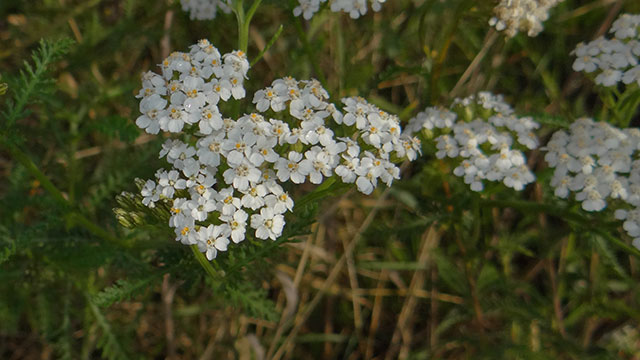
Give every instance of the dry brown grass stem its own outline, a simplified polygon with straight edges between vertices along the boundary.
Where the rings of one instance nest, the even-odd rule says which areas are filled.
[[[162,288],[162,296],[163,312],[165,324],[165,333],[167,353],[167,359],[175,359],[177,358],[175,338],[175,330],[172,307],[175,293],[179,284],[170,284],[170,274],[165,274],[163,279]]]
[[[169,56],[171,51],[170,36],[170,32],[173,21],[174,11],[169,9],[165,14],[163,29],[164,33],[160,43],[161,49],[161,58],[164,59]]]
[[[267,355],[267,359],[277,360],[281,359],[285,352],[293,342],[302,326],[307,320],[328,290],[334,283],[338,277],[347,261],[348,256],[351,256],[356,246],[363,237],[364,231],[370,226],[382,205],[389,194],[389,189],[386,189],[380,196],[376,204],[378,205],[373,207],[370,212],[361,225],[356,235],[346,248],[344,252],[329,274],[325,282],[320,290],[300,313],[300,315],[292,325],[288,320],[284,325],[287,327],[293,326],[288,335],[275,353],[271,356],[272,353],[271,348]]]
[[[363,326],[362,313],[360,305],[358,292],[359,288],[355,263],[352,252],[346,257],[347,271],[352,294],[352,305],[354,313],[354,324],[356,331],[357,336],[359,340],[361,340],[362,336],[362,328]],[[342,236],[342,243],[346,253],[349,243],[347,236]],[[365,346],[364,341],[359,341],[362,346]]]
[[[383,290],[388,278],[388,271],[384,269],[379,273],[377,284],[375,291],[378,291],[375,296],[374,301],[368,335],[365,353],[365,359],[371,359],[373,356],[374,347],[376,339],[377,332],[380,327],[380,320],[381,314],[383,307],[383,295],[379,291]]]
[[[409,295],[405,298],[392,338],[390,346],[386,354],[385,359],[406,359],[409,355],[410,350],[413,337],[413,326],[415,310],[418,303],[416,296]],[[422,246],[418,258],[418,262],[423,263],[428,266],[431,262],[431,256],[433,249],[437,247],[439,242],[440,236],[434,224],[422,235]],[[419,290],[423,290],[426,279],[426,270],[416,270],[413,275],[409,287],[409,293],[413,293]]]
[[[484,41],[483,46],[462,75],[450,93],[450,97],[453,98],[459,96],[461,92],[463,86],[478,67],[484,58],[491,47],[499,37],[499,33],[494,30],[496,29],[491,28],[485,37]]]

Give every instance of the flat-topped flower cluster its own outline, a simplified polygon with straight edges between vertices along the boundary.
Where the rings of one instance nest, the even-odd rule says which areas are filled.
[[[429,138],[435,136],[437,150],[436,157],[440,159],[450,158],[454,160],[455,167],[454,174],[463,178],[473,191],[482,191],[484,187],[484,180],[502,182],[507,186],[519,191],[535,180],[535,175],[527,168],[525,155],[518,148],[535,149],[538,145],[537,136],[532,132],[540,126],[530,117],[517,117],[511,107],[500,97],[487,92],[482,92],[463,99],[456,99],[450,109],[434,107],[427,108],[411,119],[405,131],[412,133],[426,131]]]
[[[550,166],[555,169],[551,184],[555,191],[555,195],[561,198],[568,198],[571,193],[575,193],[575,199],[581,202],[583,209],[591,212],[602,211],[608,204],[617,209],[615,214],[618,219],[625,220],[624,229],[635,239],[634,244],[640,247],[640,162],[637,155],[640,148],[640,130],[636,128],[619,129],[605,122],[596,122],[588,118],[581,118],[572,123],[568,131],[561,130],[556,132],[544,148],[547,152],[544,158]]]
[[[341,12],[349,14],[351,18],[356,19],[366,14],[370,5],[372,10],[377,12],[381,10],[382,4],[386,2],[386,0],[329,0],[331,12]],[[296,17],[302,15],[307,20],[311,19],[319,10],[322,3],[326,3],[328,0],[298,0],[298,6],[295,7],[293,12]]]
[[[617,87],[619,83],[640,85],[640,36],[638,31],[640,27],[640,15],[623,14],[613,23],[609,32],[616,36],[612,39],[608,39],[602,36],[587,43],[580,43],[572,53],[576,58],[573,64],[573,70],[580,72],[584,72],[593,76],[596,83],[606,87]]]
[[[316,185],[334,175],[346,183],[354,183],[359,191],[369,195],[380,182],[390,185],[393,180],[399,178],[399,169],[393,161],[403,158],[416,159],[421,143],[415,138],[402,133],[398,118],[357,97],[343,98],[344,110],[340,111],[329,101],[329,94],[317,80],[299,81],[290,77],[275,80],[269,87],[257,91],[252,99],[257,111],[233,118],[223,116],[219,107],[225,101],[245,98],[244,80],[250,67],[244,53],[236,51],[222,55],[206,40],[201,40],[186,53],[175,52],[161,63],[162,75],[149,72],[143,75],[143,87],[139,93],[141,115],[135,123],[147,132],[154,134],[160,131],[191,134],[180,139],[168,139],[159,153],[172,167],[156,171],[156,180],[147,180],[141,191],[144,206],[154,207],[159,200],[171,206],[169,225],[175,229],[176,240],[188,245],[196,245],[210,259],[215,258],[218,251],[226,251],[229,244],[244,241],[248,227],[255,229],[255,238],[275,240],[281,235],[285,224],[284,212],[292,211],[294,203],[283,185],[287,182],[298,184],[308,181]],[[337,137],[331,128],[337,128],[346,136]]]
[[[537,36],[543,29],[543,23],[548,19],[550,10],[564,0],[502,0],[494,9],[495,16],[490,19],[489,24],[494,27],[499,31],[504,31],[511,38],[521,31],[526,32],[528,36],[533,37]]]
[[[214,20],[219,10],[227,14],[232,11],[228,0],[181,0],[182,10],[188,12],[191,20]]]

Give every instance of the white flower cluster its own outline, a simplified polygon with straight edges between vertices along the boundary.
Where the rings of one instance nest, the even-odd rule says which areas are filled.
[[[377,12],[381,10],[382,4],[386,2],[386,0],[330,0],[330,9],[334,12],[343,12],[349,14],[351,18],[356,19],[366,14],[368,10],[368,3],[370,3],[372,10]],[[298,6],[293,9],[294,16],[298,16],[302,15],[307,20],[311,19],[316,12],[318,12],[321,4],[327,2],[327,0],[298,0]]]
[[[563,0],[502,0],[494,9],[495,16],[490,19],[489,24],[494,27],[499,31],[505,31],[508,37],[512,37],[521,31],[526,31],[528,36],[533,37],[537,36],[543,29],[543,22],[548,19],[550,9],[554,7]]]
[[[576,200],[580,201],[585,211],[601,211],[606,207],[608,198],[612,202],[618,200],[616,214],[617,219],[625,220],[623,227],[629,235],[635,238],[634,244],[640,246],[640,160],[636,158],[640,149],[640,130],[635,128],[619,129],[605,122],[596,122],[588,118],[581,118],[572,123],[567,133],[562,130],[555,133],[543,149],[547,151],[545,159],[548,164],[555,169],[551,184],[555,189],[555,195],[561,198],[568,198],[571,192],[575,193]]]
[[[594,81],[598,84],[607,87],[615,87],[621,82],[628,85],[634,83],[640,85],[640,67],[639,63],[640,53],[640,37],[638,31],[640,24],[640,15],[623,14],[612,25],[610,32],[614,34],[615,38],[611,39],[600,37],[588,43],[580,43],[572,53],[576,58],[573,64],[573,70],[595,75]]]
[[[435,139],[437,148],[436,157],[440,159],[447,158],[461,159],[454,170],[454,174],[463,178],[473,191],[482,191],[484,187],[483,180],[501,181],[507,186],[519,191],[536,178],[527,166],[525,156],[521,151],[514,148],[515,142],[528,149],[535,149],[538,145],[537,137],[532,131],[540,126],[530,117],[516,117],[512,108],[500,97],[484,91],[479,94],[462,99],[456,99],[451,108],[459,108],[469,121],[459,120],[457,113],[445,108],[429,107],[410,120],[406,130],[413,133],[425,130],[432,135],[438,135]],[[467,116],[475,112],[476,116]]]
[[[253,101],[258,111],[235,119],[223,117],[218,106],[220,101],[243,98],[245,94],[243,84],[249,65],[244,53],[236,51],[220,56],[218,50],[205,40],[201,40],[187,53],[174,53],[161,64],[162,75],[147,73],[143,75],[143,87],[139,94],[141,115],[135,123],[149,133],[156,133],[160,130],[177,133],[183,130],[194,135],[191,141],[167,140],[159,154],[171,164],[170,170],[159,169],[154,180],[148,180],[141,191],[143,205],[154,207],[159,200],[171,207],[169,225],[175,229],[176,240],[188,245],[196,245],[210,260],[216,257],[218,251],[226,251],[230,242],[238,243],[244,240],[248,225],[254,229],[256,238],[276,240],[282,233],[285,224],[284,213],[292,210],[294,202],[282,186],[287,181],[298,184],[308,181],[316,185],[335,174],[346,183],[356,183],[357,189],[366,194],[370,194],[380,181],[388,185],[399,176],[399,170],[390,157],[415,159],[420,148],[418,139],[402,135],[398,118],[384,112],[360,98],[346,98],[344,115],[328,102],[329,95],[317,80],[298,81],[290,77],[275,80],[270,86],[255,93]],[[331,117],[349,137],[336,137],[326,121]],[[279,120],[274,117],[276,113],[283,113]]]
[[[206,40],[201,40],[198,44],[192,45],[189,53],[174,52],[160,64],[162,71],[162,76],[149,71],[142,76],[143,87],[137,96],[142,99],[140,103],[141,116],[137,118],[136,124],[150,134],[157,134],[159,130],[180,133],[184,126],[198,124],[200,131],[204,134],[209,134],[215,129],[220,127],[223,121],[217,105],[220,100],[226,101],[231,97],[239,100],[245,96],[244,82],[249,66],[246,56],[242,51],[235,51],[221,56],[218,50]]]
[[[334,104],[328,103],[329,95],[317,80],[301,81],[288,77],[275,80],[269,87],[256,92],[253,100],[258,111],[280,113],[288,109],[288,114],[282,114],[283,120],[290,116],[290,121],[269,119],[275,127],[271,130],[277,139],[277,144],[290,150],[287,158],[280,158],[274,162],[274,169],[279,180],[301,183],[308,177],[311,183],[318,184],[335,173],[345,183],[355,183],[359,191],[369,195],[377,185],[379,180],[389,186],[393,180],[399,178],[399,169],[391,160],[392,152],[397,159],[405,157],[413,161],[420,150],[419,139],[402,134],[398,118],[383,111],[359,97],[343,98],[344,113],[339,111]],[[336,137],[326,121],[330,116],[335,123],[344,125],[349,137]]]
[[[189,12],[191,20],[213,20],[216,16],[219,9],[225,13],[230,13],[231,9],[228,3],[228,0],[181,0],[182,10],[188,12]]]

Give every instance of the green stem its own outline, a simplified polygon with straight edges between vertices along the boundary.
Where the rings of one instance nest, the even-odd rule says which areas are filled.
[[[206,258],[203,254],[198,248],[197,245],[191,245],[192,251],[196,259],[210,277],[214,280],[220,280],[224,273],[213,268],[212,263],[208,260]]]
[[[303,28],[302,23],[299,17],[294,17],[294,21],[299,38],[303,45],[304,50],[310,61],[313,67],[316,76],[325,89],[327,87],[326,78],[317,60],[318,58],[315,54],[309,43],[306,33]]]
[[[262,0],[255,0],[249,10],[245,13],[243,4],[243,0],[236,0],[234,9],[233,9],[237,19],[238,25],[238,46],[240,50],[246,52],[247,54],[248,46],[249,28],[251,20]]]
[[[78,212],[73,212],[68,215],[71,220],[75,223],[80,225],[93,234],[102,239],[124,247],[130,247],[130,245],[120,239],[115,237],[98,225],[94,223],[86,217]]]
[[[59,189],[53,184],[45,174],[41,172],[35,163],[23,152],[16,146],[9,143],[4,140],[0,140],[5,148],[13,158],[19,162],[39,181],[41,186],[48,192],[50,193],[57,202],[65,207],[70,207],[70,204]]]
[[[250,63],[250,67],[253,67],[264,55],[273,45],[277,39],[278,39],[281,34],[283,30],[283,25],[281,24],[276,32],[263,49]]]
[[[73,210],[73,204],[66,199],[62,193],[25,153],[20,150],[17,146],[9,143],[5,140],[0,140],[0,144],[7,150],[12,157],[20,163],[39,181],[41,186],[63,207],[69,211],[68,215],[71,220],[80,225],[96,236],[102,239],[123,246],[127,246],[121,240],[115,237],[77,211]]]
[[[617,110],[619,114],[621,114],[619,126],[622,128],[628,127],[630,122],[635,114],[637,109],[640,104],[640,92],[638,87],[633,84],[628,86],[624,93],[619,98],[617,104]]]
[[[237,21],[238,25],[238,48],[243,51],[246,52],[248,45],[248,34],[244,34],[244,28],[245,16],[243,4],[243,0],[235,0],[233,10],[236,16]]]

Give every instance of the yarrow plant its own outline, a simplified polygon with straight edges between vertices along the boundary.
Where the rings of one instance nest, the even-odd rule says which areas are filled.
[[[243,51],[235,51],[222,55],[205,39],[190,47],[190,53],[175,52],[161,63],[162,75],[148,72],[142,76],[143,86],[139,93],[141,115],[135,123],[151,135],[161,131],[193,135],[187,142],[177,139],[167,139],[159,155],[165,158],[172,168],[158,170],[155,180],[146,181],[141,191],[143,205],[154,208],[159,201],[170,209],[169,225],[175,229],[176,240],[188,245],[196,245],[210,260],[216,257],[218,251],[226,251],[229,244],[244,241],[248,227],[254,228],[256,238],[275,240],[281,235],[285,224],[284,213],[292,211],[294,203],[284,187],[285,182],[319,184],[336,174],[344,183],[354,183],[362,193],[370,194],[380,182],[390,185],[394,179],[398,179],[400,170],[392,159],[415,159],[420,149],[419,140],[402,134],[398,118],[357,97],[343,99],[344,113],[328,102],[329,95],[317,80],[299,80],[289,77],[275,80],[270,86],[255,93],[252,99],[257,111],[233,119],[222,115],[218,105],[231,99],[242,99],[246,95],[243,83],[250,66]],[[336,137],[329,120],[347,136]]]
[[[517,117],[511,107],[500,97],[487,92],[483,92],[463,99],[456,99],[450,109],[434,107],[429,107],[410,120],[406,130],[411,133],[422,132],[426,138],[435,137],[437,151],[435,155],[440,159],[453,159],[455,167],[454,174],[463,178],[473,191],[482,191],[484,187],[484,180],[502,182],[507,186],[519,191],[535,180],[535,175],[527,168],[525,155],[517,147],[531,150],[537,148],[538,140],[533,131],[540,126],[530,117]]]
[[[545,159],[554,172],[551,182],[555,195],[561,198],[568,198],[571,193],[575,193],[575,199],[580,201],[583,209],[590,212],[602,211],[609,205],[614,206],[616,219],[625,220],[623,227],[634,240],[634,245],[640,248],[640,162],[638,151],[640,147],[640,131],[636,128],[619,129],[605,122],[597,122],[585,117],[574,121],[567,132],[563,130],[554,133],[547,145],[542,149],[546,151]]]
[[[382,4],[386,2],[386,0],[330,0],[330,8],[332,12],[341,12],[349,14],[351,18],[356,19],[366,14],[370,5],[372,10],[377,12],[381,10]],[[293,11],[294,15],[298,16],[302,15],[306,20],[310,19],[319,11],[321,4],[326,3],[328,0],[297,0],[298,4]]]
[[[613,23],[609,32],[616,36],[612,39],[601,37],[587,43],[580,43],[572,53],[576,58],[572,66],[575,71],[587,73],[599,85],[607,87],[615,87],[622,83],[628,85],[633,84],[640,85],[640,66],[638,60],[640,56],[640,37],[638,31],[640,27],[640,15],[623,14]]]
[[[181,0],[182,10],[188,12],[192,20],[211,20],[215,18],[219,10],[227,14],[231,12],[231,8],[227,0]]]
[[[494,9],[495,16],[490,19],[489,24],[494,27],[499,31],[505,31],[508,37],[513,37],[521,31],[526,32],[528,36],[533,37],[537,36],[543,29],[543,23],[548,19],[550,10],[564,0],[502,0]]]

